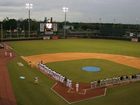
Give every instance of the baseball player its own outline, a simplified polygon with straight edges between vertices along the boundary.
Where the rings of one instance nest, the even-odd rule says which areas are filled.
[[[76,83],[75,87],[76,85],[76,92],[80,91],[79,90],[79,83]]]

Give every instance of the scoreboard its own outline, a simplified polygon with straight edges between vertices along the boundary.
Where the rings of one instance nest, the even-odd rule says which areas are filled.
[[[52,19],[53,18],[46,20],[45,22],[41,22],[40,25],[40,32],[43,33],[45,34],[43,35],[53,35],[55,31],[56,33],[57,29],[57,23],[53,22]]]

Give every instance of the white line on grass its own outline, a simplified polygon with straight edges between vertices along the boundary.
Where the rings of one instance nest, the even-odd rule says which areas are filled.
[[[72,104],[68,101],[62,96],[53,89],[57,84],[56,82],[52,87],[51,90],[57,95],[69,104]]]

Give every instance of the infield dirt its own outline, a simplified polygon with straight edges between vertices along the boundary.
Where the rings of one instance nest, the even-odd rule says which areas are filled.
[[[83,59],[89,59],[94,58],[99,59],[103,59],[115,62],[116,63],[122,64],[125,65],[139,69],[140,69],[140,58],[136,57],[127,56],[121,55],[108,54],[98,53],[80,53],[76,52],[74,53],[68,52],[70,53],[60,53],[50,54],[46,54],[36,55],[23,57],[22,55],[22,57],[25,61],[29,62],[31,61],[33,65],[35,65],[41,61],[42,59],[43,63],[55,62],[60,61],[76,60]]]

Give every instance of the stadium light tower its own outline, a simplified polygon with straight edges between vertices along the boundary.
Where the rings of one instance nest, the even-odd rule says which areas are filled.
[[[1,43],[3,40],[3,23],[1,21],[1,27],[0,25],[1,29]]]
[[[66,13],[68,12],[68,8],[67,7],[63,7],[62,9],[65,14],[65,18],[64,27],[64,39],[66,35]]]
[[[28,23],[29,27],[28,25],[28,32],[30,38],[30,11],[33,7],[33,4],[29,3],[26,3],[26,9],[28,9]]]

